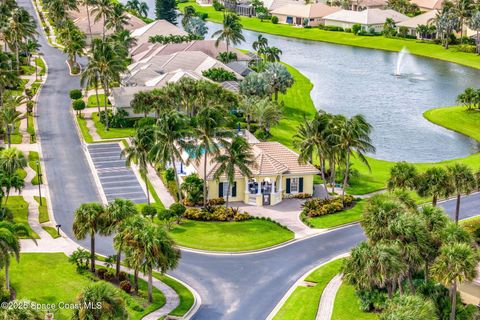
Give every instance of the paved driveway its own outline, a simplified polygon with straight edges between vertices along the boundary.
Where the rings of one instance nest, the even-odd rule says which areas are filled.
[[[126,167],[124,158],[120,158],[121,149],[118,143],[101,143],[99,144],[91,144],[87,146],[88,151],[93,162],[96,172],[98,176],[104,193],[108,202],[112,201],[116,198],[121,198],[130,200],[136,203],[147,203],[146,195],[134,173],[131,168]]]

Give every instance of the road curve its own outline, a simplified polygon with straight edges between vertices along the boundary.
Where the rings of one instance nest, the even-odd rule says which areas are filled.
[[[188,283],[201,294],[202,304],[193,318],[209,320],[223,319],[242,320],[263,320],[296,280],[311,268],[331,258],[347,251],[365,238],[359,225],[352,225],[327,233],[323,234],[273,250],[260,253],[244,255],[209,255],[183,251],[180,266],[170,274]],[[48,79],[41,92],[38,102],[38,125],[53,209],[56,221],[61,224],[65,233],[72,238],[73,211],[83,202],[101,201],[70,111],[69,89],[79,88],[79,78],[68,76],[68,69],[65,63],[66,56],[57,49],[50,46],[39,28],[39,42],[49,69]],[[478,214],[480,194],[463,198],[462,218]],[[113,254],[111,239],[99,237],[97,241],[97,250],[103,254]],[[19,5],[23,6],[38,20],[32,4],[29,0],[18,0]],[[455,206],[453,201],[448,201],[441,204],[449,213],[453,212]],[[89,246],[88,241],[83,241],[80,245]]]

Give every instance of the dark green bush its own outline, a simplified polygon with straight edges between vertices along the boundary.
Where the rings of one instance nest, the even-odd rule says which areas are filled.
[[[280,19],[276,16],[272,16],[271,21],[273,24],[278,24],[279,20]]]
[[[232,81],[236,80],[236,77],[234,73],[226,70],[222,68],[211,68],[202,72],[202,75],[216,82]]]
[[[129,280],[124,280],[119,283],[119,285],[120,289],[127,293],[130,293],[132,288],[131,284]]]
[[[135,122],[135,125],[134,125],[136,128],[149,127],[153,126],[156,122],[156,119],[151,117],[144,117],[146,118],[141,118]]]
[[[149,205],[147,205],[142,208],[142,215],[146,217],[148,217],[153,220],[153,219],[157,214],[157,210],[155,206]]]
[[[212,5],[213,5],[214,10],[216,11],[220,11],[224,9],[224,7],[218,0],[214,0]]]
[[[114,128],[129,128],[133,127],[134,123],[135,122],[131,119],[125,118],[129,115],[128,114],[125,110],[119,108],[115,114],[110,110],[107,111],[109,127]],[[98,114],[100,122],[105,125],[105,111],[102,111]]]
[[[77,115],[82,113],[80,112],[86,108],[86,106],[85,102],[81,99],[77,99],[72,102],[72,108],[76,111]]]
[[[82,91],[79,89],[71,89],[69,93],[70,99],[75,100],[82,98]]]

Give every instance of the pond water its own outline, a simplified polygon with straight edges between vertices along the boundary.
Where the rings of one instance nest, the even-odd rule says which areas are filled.
[[[377,150],[373,157],[390,161],[431,162],[464,157],[480,151],[480,144],[469,138],[431,123],[422,117],[423,112],[434,107],[455,105],[456,96],[466,88],[480,85],[480,71],[470,68],[442,61],[414,56],[407,53],[398,53],[317,42],[264,34],[269,41],[269,45],[279,47],[283,52],[281,59],[307,76],[314,85],[311,95],[316,107],[332,113],[340,113],[349,116],[362,113],[374,128],[372,135],[373,142]],[[246,41],[237,47],[252,50],[251,45],[256,39],[259,33],[247,30],[243,30]],[[209,38],[214,31],[219,29],[221,25],[208,22]],[[396,75],[398,68],[401,75]]]

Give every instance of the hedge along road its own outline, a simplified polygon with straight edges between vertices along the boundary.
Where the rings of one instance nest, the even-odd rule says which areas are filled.
[[[285,246],[281,248],[256,254],[240,255],[209,255],[184,251],[180,264],[171,274],[192,285],[201,294],[202,304],[194,319],[264,319],[293,283],[305,272],[315,266],[339,254],[347,251],[363,239],[363,233],[359,225],[353,225]],[[38,106],[39,115],[38,124],[53,207],[56,221],[62,224],[62,229],[72,238],[71,226],[73,219],[73,212],[82,202],[99,201],[98,192],[81,146],[69,108],[68,90],[79,87],[78,78],[70,77],[65,63],[66,57],[58,50],[49,46],[42,33],[39,38],[49,69],[49,78],[40,95]],[[463,200],[464,216],[477,214],[475,204],[479,203],[480,197],[476,195]],[[97,236],[97,250],[103,254],[113,254],[111,239]],[[33,5],[27,0],[19,0],[19,4],[25,7],[30,13],[34,14]],[[79,243],[88,247],[88,241]],[[455,205],[450,202],[449,211]]]

